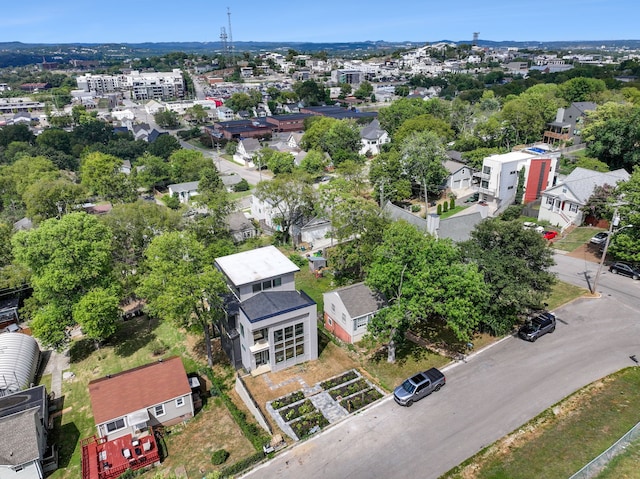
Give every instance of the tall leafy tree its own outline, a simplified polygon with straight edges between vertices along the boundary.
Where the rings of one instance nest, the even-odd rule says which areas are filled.
[[[416,183],[420,185],[424,195],[425,203],[428,203],[428,192],[436,190],[443,182],[448,174],[444,167],[443,163],[447,158],[445,149],[439,137],[434,133],[429,131],[418,133],[414,133],[405,140],[401,148],[401,155],[404,168],[407,173]]]
[[[489,299],[484,309],[481,320],[483,328],[495,334],[505,334],[528,312],[541,307],[548,296],[555,281],[555,277],[548,269],[554,264],[552,251],[541,236],[534,231],[523,228],[519,221],[504,221],[497,218],[486,220],[478,224],[472,232],[470,240],[461,244],[464,257],[469,264],[475,264],[484,278],[484,282],[489,289]]]
[[[610,248],[611,253],[617,258],[634,263],[640,263],[640,166],[636,166],[633,171],[629,180],[619,184],[617,190],[612,198],[622,198],[622,202],[619,208],[619,213],[621,220]]]
[[[57,218],[74,210],[77,205],[82,203],[82,200],[86,198],[87,192],[85,188],[81,185],[64,178],[52,179],[45,178],[38,181],[29,186],[23,195],[23,200],[26,206],[26,210],[27,216],[36,222],[40,222],[46,219],[53,218]]]
[[[390,340],[390,351],[397,341],[401,341],[406,330],[421,322],[433,323],[440,322],[446,325],[461,342],[468,342],[477,328],[482,316],[482,308],[487,298],[486,287],[475,264],[465,263],[458,248],[448,241],[436,239],[419,231],[414,226],[400,220],[388,227],[384,233],[382,243],[376,248],[373,261],[368,270],[366,283],[386,297],[391,306],[388,311],[383,311],[372,320],[369,329],[372,334]],[[392,350],[389,360],[395,359]]]
[[[204,247],[193,235],[185,232],[170,232],[157,237],[153,240],[145,253],[145,264],[147,273],[142,280],[137,291],[139,296],[147,300],[146,308],[149,313],[183,327],[194,328],[203,332],[209,367],[214,364],[211,347],[211,333],[214,323],[222,312],[222,296],[227,290],[222,275],[211,263],[205,260]]]
[[[123,161],[117,157],[98,152],[90,153],[82,159],[80,171],[81,179],[81,184],[87,188],[91,193],[105,199],[110,200],[131,201],[135,196],[135,189],[133,184],[130,179],[121,169]]]
[[[33,327],[34,335],[50,346],[63,347],[68,339],[68,327],[74,324],[72,312],[74,305],[90,290],[97,287],[108,288],[113,286],[114,280],[112,273],[112,247],[110,230],[95,217],[84,213],[71,213],[59,219],[47,219],[35,230],[17,232],[11,240],[16,261],[31,270],[31,281],[34,291],[32,301],[35,310]]]
[[[107,289],[101,288],[95,288],[86,293],[73,307],[73,317],[75,322],[81,326],[84,334],[95,342],[97,347],[103,341],[111,337],[117,330],[121,318],[119,305],[120,299],[116,293]]]

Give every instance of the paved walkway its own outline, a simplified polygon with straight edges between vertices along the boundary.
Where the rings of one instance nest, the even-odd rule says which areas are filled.
[[[62,396],[62,386],[63,372],[69,368],[69,357],[64,352],[60,353],[54,350],[48,350],[43,352],[46,360],[46,365],[42,375],[51,374],[51,391],[48,393],[53,393],[54,397],[58,398]]]

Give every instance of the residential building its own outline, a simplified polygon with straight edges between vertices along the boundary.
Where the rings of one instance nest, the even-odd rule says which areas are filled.
[[[447,160],[442,163],[449,174],[446,185],[449,190],[454,193],[457,191],[468,189],[472,186],[472,181],[474,170],[464,163],[452,160]]]
[[[474,173],[473,180],[480,194],[480,199],[490,204],[493,214],[497,214],[515,202],[520,170],[524,170],[524,190],[523,203],[528,203],[539,198],[542,191],[552,186],[555,179],[558,160],[560,153],[555,151],[551,151],[547,145],[541,145],[514,152],[492,155],[484,159],[481,171]]]
[[[324,324],[326,329],[330,331],[339,339],[348,343],[354,343],[360,341],[367,332],[367,325],[379,310],[386,306],[386,302],[383,296],[373,291],[363,283],[358,283],[324,293],[323,292],[324,314]]]
[[[45,103],[36,101],[26,97],[15,97],[13,98],[0,98],[0,114],[24,112],[44,111]]]
[[[359,153],[362,155],[376,155],[380,153],[382,145],[383,145],[391,141],[387,131],[381,128],[378,119],[376,118],[368,125],[361,130],[360,134],[362,146]]]
[[[258,229],[250,219],[242,212],[231,212],[226,219],[226,223],[230,234],[233,239],[234,243],[239,243],[258,236]]]
[[[0,397],[0,454],[0,479],[43,479],[46,472],[51,470],[47,465],[47,444],[49,417],[47,395],[45,387],[41,385],[12,394]],[[53,461],[53,470],[56,466],[54,456]]]
[[[76,79],[78,87],[84,91],[93,93],[97,95],[124,90],[129,91],[132,99],[138,100],[183,98],[185,87],[181,69],[174,69],[170,72],[146,72],[132,71],[128,73],[119,75],[98,75],[88,73]]]
[[[225,275],[230,292],[225,308],[226,314],[220,325],[222,344],[234,367],[243,368],[255,375],[271,371],[275,372],[299,363],[317,359],[318,352],[317,333],[317,305],[305,292],[295,290],[294,274],[300,269],[273,245],[261,248],[217,258],[214,265]]]
[[[151,427],[162,425],[167,426],[176,424],[187,420],[194,416],[194,409],[189,381],[180,357],[175,356],[167,359],[161,359],[156,362],[94,380],[89,383],[89,394],[98,436],[108,441],[128,435],[141,436]]]
[[[628,181],[630,177],[629,173],[623,169],[607,172],[600,172],[578,167],[569,174],[562,182],[543,191],[538,217],[540,221],[548,221],[552,224],[563,228],[572,224],[581,225],[584,219],[583,208],[598,186],[615,186],[620,182]]]
[[[582,143],[581,135],[581,131],[587,111],[595,110],[596,104],[592,102],[574,102],[567,108],[560,108],[558,109],[555,121],[548,124],[548,129],[544,132],[543,139],[544,143],[554,144],[564,144],[571,140],[575,144]]]
[[[189,203],[190,199],[194,196],[198,195],[198,189],[199,181],[193,181],[184,183],[168,185],[168,192],[170,196],[177,196],[180,202],[181,203],[185,204]]]
[[[262,147],[259,141],[255,138],[246,138],[239,141],[237,147],[236,151],[233,156],[233,160],[238,163],[244,166],[254,167],[253,158],[255,154],[256,156]]]

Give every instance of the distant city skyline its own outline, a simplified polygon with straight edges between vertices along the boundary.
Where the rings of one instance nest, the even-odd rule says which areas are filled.
[[[382,1],[354,2],[326,0],[321,3],[293,2],[277,0],[267,2],[252,0],[218,3],[196,0],[180,3],[161,0],[114,0],[100,4],[76,0],[33,0],[25,4],[8,1],[2,6],[0,18],[0,42],[18,41],[26,43],[132,43],[155,42],[219,42],[222,28],[232,41],[333,43],[383,40],[397,42],[471,41],[475,31],[481,40],[504,41],[559,41],[640,39],[640,30],[637,25],[640,4],[635,0],[567,0],[560,2],[549,0],[521,0],[511,3],[494,0],[460,0],[449,2]],[[227,7],[231,13],[231,30],[228,22]]]

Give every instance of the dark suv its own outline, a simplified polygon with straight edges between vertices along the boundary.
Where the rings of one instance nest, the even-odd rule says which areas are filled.
[[[519,337],[530,342],[534,342],[541,336],[547,333],[551,333],[555,330],[556,322],[556,318],[554,314],[550,312],[544,312],[533,318],[528,323],[521,327],[518,333]]]
[[[640,267],[621,262],[615,262],[610,265],[609,269],[612,273],[616,274],[620,274],[631,277],[632,279],[636,280],[640,279]]]

